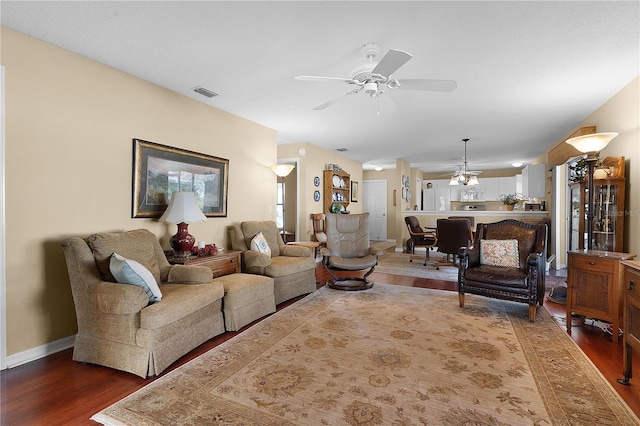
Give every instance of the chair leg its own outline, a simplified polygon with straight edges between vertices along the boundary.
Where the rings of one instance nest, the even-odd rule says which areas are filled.
[[[530,322],[534,322],[535,321],[536,313],[536,304],[532,304],[534,305],[529,305],[529,320]]]
[[[458,294],[459,302],[459,306],[462,308],[464,308],[465,295],[464,293],[460,293]]]

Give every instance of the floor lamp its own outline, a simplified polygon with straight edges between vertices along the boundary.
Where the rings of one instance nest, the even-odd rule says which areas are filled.
[[[277,175],[279,180],[282,184],[282,203],[283,207],[282,214],[282,227],[283,239],[286,244],[286,234],[285,225],[286,227],[285,216],[286,207],[285,200],[285,177],[288,176],[295,167],[294,165],[290,164],[277,164],[271,167],[271,168],[276,175]]]
[[[600,133],[589,134],[568,139],[566,142],[574,147],[579,151],[587,154],[586,159],[588,171],[587,174],[588,181],[587,218],[587,249],[592,251],[593,245],[593,222],[594,218],[593,191],[593,174],[596,163],[598,159],[597,154],[619,133],[612,132]]]

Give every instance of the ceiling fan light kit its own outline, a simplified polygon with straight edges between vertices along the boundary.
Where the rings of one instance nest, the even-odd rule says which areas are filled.
[[[451,80],[413,79],[406,80],[406,88],[401,80],[394,79],[390,76],[414,56],[404,51],[391,49],[383,56],[379,62],[373,62],[382,49],[378,43],[370,43],[362,46],[362,54],[369,61],[352,69],[349,78],[344,78],[317,76],[296,76],[295,80],[308,81],[337,81],[359,86],[359,87],[313,108],[315,110],[322,110],[332,105],[348,95],[358,94],[362,90],[372,98],[379,98],[385,92],[383,86],[392,90],[401,89],[406,90],[429,91],[449,92],[457,88],[457,83]]]

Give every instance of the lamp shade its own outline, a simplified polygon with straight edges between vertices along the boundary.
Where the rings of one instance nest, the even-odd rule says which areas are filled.
[[[271,167],[271,168],[278,177],[286,177],[295,167],[294,165],[290,164],[277,164]]]
[[[207,219],[197,204],[194,192],[174,192],[171,199],[170,203],[164,213],[158,221],[178,224],[181,223],[191,223],[201,221],[206,221]]]
[[[568,139],[566,142],[575,147],[579,151],[585,153],[598,152],[608,145],[611,140],[619,134],[615,132],[605,132],[603,133],[599,133],[589,134]]]

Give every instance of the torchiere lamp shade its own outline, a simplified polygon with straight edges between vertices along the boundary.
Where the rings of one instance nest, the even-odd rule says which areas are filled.
[[[202,221],[206,221],[207,219],[198,206],[193,192],[174,192],[171,199],[170,203],[164,213],[160,218],[159,221],[174,223],[178,225],[178,232],[170,238],[170,244],[176,257],[189,257],[196,239],[188,232],[188,223]]]

